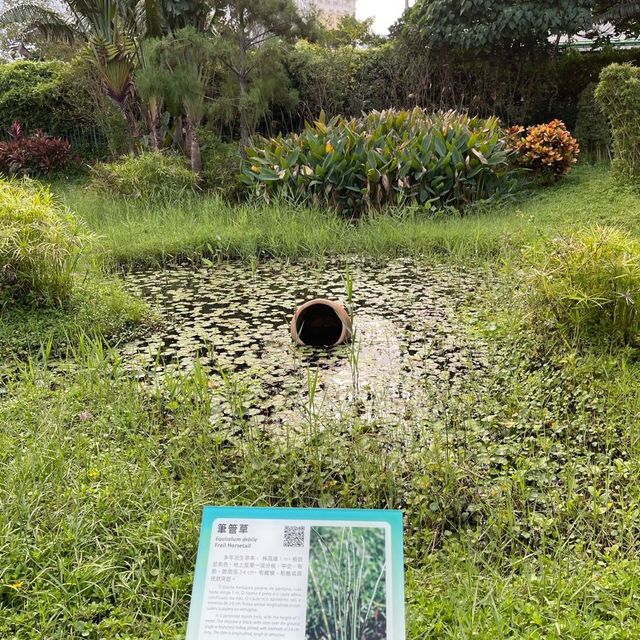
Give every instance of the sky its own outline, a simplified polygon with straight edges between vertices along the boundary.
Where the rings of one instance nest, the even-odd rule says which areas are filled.
[[[377,19],[374,24],[374,31],[381,34],[386,34],[389,28],[401,15],[405,7],[405,0],[357,0],[356,9],[356,14],[359,19],[364,19],[373,16]]]

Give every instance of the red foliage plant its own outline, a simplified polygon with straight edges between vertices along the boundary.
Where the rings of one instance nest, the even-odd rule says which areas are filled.
[[[58,137],[48,136],[40,130],[35,131],[32,135],[25,135],[20,123],[14,122],[9,130],[10,140],[0,142],[0,172],[7,174],[16,175],[47,174],[67,167],[73,159],[71,144],[68,140]]]
[[[515,153],[515,164],[531,171],[538,177],[552,183],[568,173],[576,162],[580,149],[577,140],[571,136],[564,123],[557,119],[548,123],[527,127],[518,126],[512,127],[509,131],[510,146]]]

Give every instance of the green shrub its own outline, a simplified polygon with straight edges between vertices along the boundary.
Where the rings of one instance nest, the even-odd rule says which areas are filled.
[[[611,122],[614,153],[614,169],[621,178],[635,180],[640,176],[640,68],[624,64],[612,64],[604,69],[601,74],[599,83],[595,92],[595,98]]]
[[[541,124],[529,127],[514,126],[509,131],[511,145],[515,152],[515,163],[519,166],[531,171],[535,177],[545,182],[554,182],[568,173],[576,162],[580,149],[577,140],[571,136],[562,121],[554,120],[546,124]]]
[[[234,201],[239,200],[244,189],[241,178],[242,159],[238,143],[223,143],[210,129],[200,128],[198,132],[198,138],[200,142],[203,168],[200,178],[202,188],[218,194],[227,200]]]
[[[611,228],[597,226],[570,236],[556,238],[542,245],[525,250],[525,258],[530,268],[527,279],[528,288],[526,306],[541,332],[550,329],[578,343],[593,341],[605,341],[621,343],[637,342],[640,330],[640,243],[624,232]]]
[[[417,108],[412,111],[393,111],[373,112],[360,118],[348,120],[338,117],[327,123],[322,120],[306,126],[302,134],[272,139],[259,139],[248,151],[248,162],[243,171],[243,180],[267,199],[277,194],[285,194],[310,204],[328,206],[345,215],[354,216],[395,203],[417,203],[424,206],[455,206],[461,208],[477,200],[488,198],[506,188],[509,169],[507,142],[496,118],[485,120],[470,117],[453,111],[431,115]]]
[[[105,155],[109,145],[107,139],[112,133],[101,124],[105,117],[123,118],[106,96],[93,67],[84,59],[79,58],[71,62],[52,61],[45,62],[21,61],[0,65],[0,134],[6,134],[14,121],[20,122],[26,130],[33,132],[40,129],[46,134],[70,139],[76,152],[84,156],[101,157]]]
[[[300,98],[299,109],[308,120],[315,119],[323,111],[331,117],[341,114],[352,114],[361,112],[361,96],[368,94],[358,91],[356,75],[368,53],[368,49],[359,49],[349,46],[331,48],[318,44],[311,44],[305,41],[299,41],[289,56],[289,69]]]
[[[574,133],[580,145],[581,155],[591,160],[599,162],[611,159],[611,138],[608,120],[596,102],[594,95],[596,84],[591,82],[584,90],[579,98],[577,117]]]
[[[51,193],[47,189],[27,183],[0,181],[0,307],[12,304],[35,306],[61,305],[67,301],[71,292],[73,270],[87,239],[75,217],[67,210],[55,202]]]
[[[97,164],[92,168],[91,187],[100,192],[118,196],[156,201],[178,197],[186,192],[193,192],[197,186],[197,175],[188,168],[183,158],[154,151],[142,153],[137,156],[125,156],[118,162]]]
[[[64,82],[63,74],[67,64],[59,61],[41,62],[27,61],[23,60],[0,66],[0,126],[6,131],[14,121],[20,121],[28,130],[43,129],[47,134],[70,125],[70,116],[71,106]]]
[[[640,49],[606,49],[584,53],[575,51],[568,47],[561,50],[559,56],[533,55],[527,46],[520,53],[515,49],[479,56],[474,53],[464,55],[446,50],[439,51],[401,38],[394,38],[384,44],[355,50],[350,47],[329,48],[319,45],[298,44],[289,56],[289,72],[300,98],[298,113],[308,120],[317,118],[323,108],[328,115],[358,116],[363,112],[393,108],[410,108],[418,104],[430,111],[452,107],[483,116],[496,115],[509,124],[522,123],[527,125],[559,118],[574,131],[581,93],[589,83],[597,82],[601,69],[614,62],[640,63]]]

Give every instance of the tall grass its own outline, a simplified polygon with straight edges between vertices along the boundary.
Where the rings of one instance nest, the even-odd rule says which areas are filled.
[[[559,236],[541,245],[528,248],[525,254],[527,289],[527,305],[529,316],[544,330],[557,331],[578,344],[594,340],[624,343],[636,343],[640,337],[640,242],[628,234],[611,227],[596,226],[565,236]]]
[[[473,210],[463,217],[446,213],[426,215],[418,209],[405,209],[374,215],[358,224],[352,224],[326,211],[294,208],[285,204],[269,206],[231,206],[211,196],[181,197],[161,204],[133,203],[89,193],[80,186],[56,185],[60,196],[89,226],[101,239],[95,249],[107,263],[129,266],[152,265],[185,260],[241,258],[321,259],[325,256],[355,254],[381,258],[404,255],[418,255],[459,261],[486,260],[517,254],[520,248],[539,237],[590,222],[607,222],[631,230],[639,230],[640,213],[634,193],[615,190],[606,167],[581,166],[559,185],[519,196],[516,200]]]
[[[66,209],[56,202],[48,189],[29,182],[5,181],[0,178],[0,308],[12,304],[38,306],[61,305],[67,301],[71,293],[73,272],[80,254],[88,239],[79,221]]]

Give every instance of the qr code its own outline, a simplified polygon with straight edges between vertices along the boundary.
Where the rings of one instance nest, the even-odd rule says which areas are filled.
[[[284,540],[283,547],[304,547],[304,526],[284,526]]]

